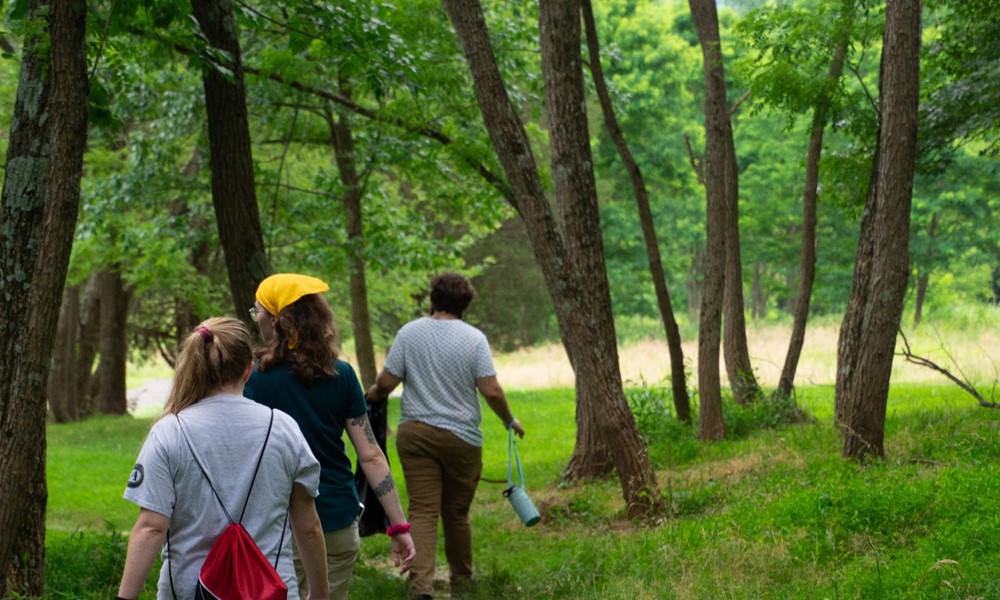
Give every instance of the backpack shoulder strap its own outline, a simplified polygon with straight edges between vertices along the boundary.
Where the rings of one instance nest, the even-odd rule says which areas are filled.
[[[267,433],[263,445],[262,445],[254,471],[240,515],[238,523],[242,523],[242,522],[254,484],[262,462],[263,456],[267,446],[273,425],[274,415],[274,410],[272,407]]]
[[[194,449],[189,437],[180,420],[178,415],[174,414],[180,430],[196,463],[203,474],[218,501],[230,524],[235,523],[209,477],[206,469]]]

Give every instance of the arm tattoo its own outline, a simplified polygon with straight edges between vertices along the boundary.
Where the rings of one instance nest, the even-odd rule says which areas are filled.
[[[373,445],[379,445],[368,420],[367,413],[351,419],[350,425],[356,427],[360,427],[363,429],[366,441]]]
[[[390,472],[378,485],[373,488],[376,497],[380,498],[390,492],[395,488],[394,481]]]

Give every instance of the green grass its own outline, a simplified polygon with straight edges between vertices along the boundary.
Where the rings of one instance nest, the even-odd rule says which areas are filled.
[[[747,409],[727,405],[725,414],[733,435],[726,441],[707,445],[696,441],[694,429],[670,421],[669,391],[652,388],[629,391],[653,459],[667,512],[654,523],[642,524],[625,521],[617,479],[565,485],[560,477],[574,446],[574,406],[571,390],[509,392],[511,404],[528,431],[519,446],[530,496],[543,514],[542,524],[526,529],[501,494],[504,484],[482,482],[473,509],[479,598],[831,598],[998,598],[1000,589],[1000,413],[978,407],[973,399],[952,386],[906,385],[891,389],[886,426],[887,459],[862,466],[839,457],[841,439],[832,427],[833,391],[829,386],[801,389],[797,402],[815,421],[802,425],[778,425],[774,407]],[[105,417],[76,424],[49,426],[48,598],[107,598],[115,589],[124,551],[124,537],[138,511],[120,496],[150,420]],[[405,580],[393,574],[384,535],[363,540],[362,556],[352,588],[352,598],[408,598]],[[507,435],[489,412],[485,418],[484,478],[506,479]],[[405,490],[391,440],[389,455],[405,501]],[[448,576],[439,544],[439,578]],[[398,402],[392,402],[390,424],[398,421]],[[155,572],[144,597],[153,598]]]

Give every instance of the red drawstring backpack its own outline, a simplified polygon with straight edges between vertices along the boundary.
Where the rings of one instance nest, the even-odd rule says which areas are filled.
[[[270,423],[238,522],[233,520],[197,456],[185,431],[181,430],[197,463],[226,515],[229,524],[214,542],[201,569],[195,593],[195,600],[287,600],[288,588],[276,569],[284,539],[284,525],[277,555],[273,566],[268,560],[243,526],[242,521],[270,434],[274,416],[272,410]],[[173,590],[172,570],[170,576]],[[167,541],[169,551],[169,533]]]

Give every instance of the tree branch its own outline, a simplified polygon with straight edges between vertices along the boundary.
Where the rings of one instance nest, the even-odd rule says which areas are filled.
[[[389,124],[408,132],[432,139],[443,145],[455,148],[453,139],[442,132],[425,125],[413,125],[400,118],[387,116],[367,108],[340,94],[308,85],[298,81],[285,79],[282,75],[275,73],[266,73],[256,68],[244,65],[244,72],[261,77],[302,92],[328,100],[354,113],[374,121]],[[490,171],[487,167],[476,160],[457,151],[458,157],[468,166],[474,169],[489,184],[514,206],[517,205],[511,187],[501,177]]]
[[[960,373],[963,377],[959,378],[949,371],[930,360],[913,354],[910,347],[908,340],[900,328],[899,333],[903,341],[903,351],[896,354],[904,357],[908,362],[929,368],[942,374],[975,398],[982,407],[989,408],[996,408],[1000,407],[1000,403],[988,401],[979,393],[965,375]]]
[[[689,161],[697,177],[698,182],[703,186],[705,185],[705,181],[701,166],[697,158],[694,153],[689,135],[685,132],[684,138],[689,157]]]
[[[340,94],[292,80],[288,80],[278,73],[268,73],[249,65],[243,65],[243,73],[264,78],[316,97],[335,103],[351,112],[376,122],[388,124],[407,132],[412,133],[434,140],[451,149],[459,160],[474,171],[516,209],[518,205],[511,186],[503,177],[494,173],[485,165],[475,157],[469,155],[461,150],[452,138],[440,131],[428,126],[411,124],[400,118],[388,116],[367,108]],[[190,55],[194,53],[192,49],[147,31],[131,28],[131,33],[149,37],[167,45],[183,55]]]
[[[741,97],[736,100],[730,109],[730,115],[735,115],[738,110],[743,103],[751,96],[751,91],[749,88]]]

